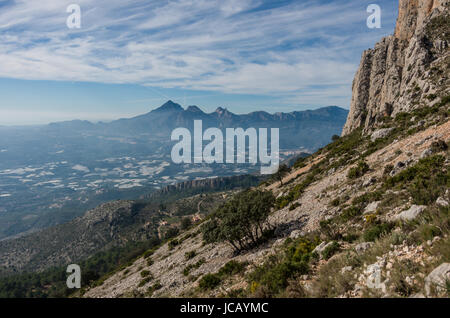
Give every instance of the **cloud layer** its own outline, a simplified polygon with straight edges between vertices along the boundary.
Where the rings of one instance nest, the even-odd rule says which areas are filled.
[[[0,0],[0,77],[21,79],[95,82],[108,83],[131,83],[153,87],[174,88],[229,93],[283,96],[286,102],[304,104],[345,104],[350,98],[350,86],[362,49],[369,47],[384,33],[391,33],[391,27],[371,32],[365,25],[367,3],[359,0],[343,1],[188,0],[156,1],[77,0],[82,10],[82,29],[68,29],[66,25],[68,2],[49,0]],[[387,25],[392,25],[393,13],[386,15]]]

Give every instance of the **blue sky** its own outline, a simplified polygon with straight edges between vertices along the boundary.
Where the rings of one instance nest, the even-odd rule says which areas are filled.
[[[145,113],[171,99],[185,106],[194,104],[209,112],[220,106],[237,113],[245,113],[257,110],[272,112],[311,109],[329,105],[336,105],[348,108],[351,96],[351,84],[363,50],[373,46],[381,37],[392,34],[395,24],[398,2],[391,0],[376,1],[350,0],[265,1],[261,0],[173,0],[169,1],[77,0],[0,0],[0,125],[37,124],[69,119],[108,120]],[[382,29],[370,29],[366,26],[367,6],[373,2],[382,8]],[[69,29],[66,25],[66,9],[72,2],[81,6],[81,29]]]

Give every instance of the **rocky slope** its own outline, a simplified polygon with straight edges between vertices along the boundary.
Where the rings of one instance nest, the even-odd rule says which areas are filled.
[[[437,96],[448,95],[449,89],[449,71],[448,67],[450,60],[448,49],[450,38],[450,26],[442,16],[442,12],[448,11],[449,2],[445,0],[401,0],[399,4],[399,15],[394,35],[383,38],[373,49],[366,50],[362,55],[361,62],[353,83],[353,91],[349,116],[343,130],[343,135],[347,135],[358,127],[363,127],[366,132],[380,125],[385,117],[393,117],[400,112],[410,111],[426,105],[432,105],[438,102]]]
[[[255,248],[236,254],[230,245],[223,243],[208,244],[203,240],[200,227],[195,227],[162,246],[139,257],[128,267],[120,269],[74,295],[88,297],[324,297],[448,297],[450,282],[450,168],[449,147],[450,137],[448,63],[449,7],[445,1],[410,1],[400,1],[400,12],[394,36],[383,39],[374,49],[365,52],[355,79],[350,114],[342,137],[309,157],[298,161],[282,183],[268,180],[258,189],[271,191],[277,199],[268,221],[274,229],[273,236]]]
[[[166,243],[149,258],[138,258],[130,267],[125,268],[108,278],[99,286],[87,290],[83,297],[141,297],[147,295],[148,290],[157,282],[161,287],[151,296],[160,297],[207,296],[219,296],[234,295],[233,292],[251,289],[247,276],[271,256],[281,254],[287,241],[318,233],[325,245],[337,238],[328,236],[321,226],[321,221],[338,219],[353,199],[377,189],[381,184],[376,180],[383,180],[384,166],[404,166],[404,162],[413,167],[436,140],[450,141],[450,121],[441,125],[433,126],[409,137],[395,142],[390,145],[375,152],[366,158],[371,169],[363,178],[353,181],[348,179],[348,173],[352,165],[329,169],[322,172],[320,177],[307,188],[302,196],[285,207],[274,212],[270,217],[270,223],[276,227],[276,236],[269,242],[255,249],[236,256],[231,246],[224,244],[204,244],[197,227],[179,237],[180,245],[172,248]],[[342,253],[335,256],[334,261],[344,262],[338,258],[354,254],[376,263],[379,257],[385,267],[397,266],[398,256],[405,260],[413,259],[417,263],[422,262],[423,266],[418,276],[409,279],[424,279],[430,266],[439,265],[440,256],[433,253],[432,246],[440,241],[444,244],[448,244],[450,238],[444,233],[419,244],[410,244],[405,240],[398,244],[391,246],[385,240],[365,242],[362,236],[352,242],[340,241]],[[370,222],[387,222],[411,206],[413,199],[406,197],[392,205],[392,196],[399,195],[399,192],[388,192],[374,205],[385,206],[381,209],[373,209],[374,204],[365,203],[365,215],[348,223],[341,224],[334,230],[346,236],[350,233],[364,232],[370,225],[364,220],[367,215],[378,220]],[[199,290],[199,279],[207,274],[217,272],[231,260],[247,264],[245,275],[231,278],[215,289],[207,292]],[[355,297],[371,292],[367,287],[367,277],[375,266],[368,268],[368,264],[360,264],[360,268],[354,265],[350,270],[356,277],[351,286],[340,296]],[[279,187],[279,183],[273,190],[276,195],[281,197],[290,191],[297,184],[301,183],[318,161],[325,160],[325,157],[318,157],[301,169],[302,173],[295,173],[283,179],[287,186]],[[321,260],[313,268],[310,274],[298,278],[300,285],[308,290],[310,296],[331,296],[320,294],[317,280],[323,279],[320,275],[320,268],[326,266],[327,261]],[[142,271],[150,271],[155,276],[153,280],[143,284]],[[441,204],[448,204],[450,197],[447,191],[440,200]],[[195,250],[195,257],[187,260],[186,254]],[[335,198],[343,198],[339,206],[334,206]],[[350,268],[348,264],[339,264],[339,269]],[[377,294],[383,290],[378,286],[373,291]],[[449,161],[447,152],[445,156],[447,170]],[[394,229],[392,236],[399,235]],[[186,267],[191,269],[186,275]]]

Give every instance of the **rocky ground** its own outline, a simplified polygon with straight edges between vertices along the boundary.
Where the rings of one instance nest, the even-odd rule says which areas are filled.
[[[425,130],[401,140],[397,141],[367,157],[371,169],[362,179],[355,181],[348,180],[347,175],[352,166],[348,166],[326,172],[323,178],[309,186],[302,197],[293,203],[299,206],[291,211],[288,206],[275,212],[270,216],[270,223],[276,227],[276,238],[249,252],[236,256],[228,244],[204,245],[199,230],[195,228],[180,236],[181,243],[172,250],[167,243],[159,249],[149,258],[142,257],[129,267],[122,270],[107,279],[99,286],[86,291],[83,297],[120,297],[143,296],[156,280],[162,287],[152,294],[157,297],[167,296],[171,297],[198,296],[198,278],[207,273],[214,273],[231,260],[249,263],[247,271],[251,271],[253,267],[262,264],[268,255],[277,253],[287,238],[296,238],[306,233],[318,230],[320,221],[338,215],[341,211],[341,207],[331,207],[331,201],[345,193],[354,193],[348,201],[360,194],[377,187],[377,180],[383,179],[383,166],[389,165],[406,167],[412,165],[425,156],[432,143],[437,140],[450,140],[450,120],[439,126],[432,126]],[[365,287],[374,286],[376,295],[387,293],[384,281],[390,276],[390,270],[395,262],[410,260],[417,263],[424,262],[430,263],[434,256],[427,254],[426,249],[441,238],[437,237],[423,245],[411,246],[404,243],[387,247],[374,263],[365,266],[356,273],[350,266],[342,267],[342,271],[352,273],[358,281],[354,288],[340,296],[345,297],[366,296]],[[224,295],[234,289],[248,287],[244,277],[231,280],[219,288],[206,295],[210,296]],[[287,191],[292,185],[292,176],[301,176],[302,174],[295,171],[284,179],[284,187],[270,186],[278,197]],[[360,253],[373,247],[374,243],[355,242],[341,247],[345,251],[356,251]],[[406,203],[396,207],[380,217],[387,220],[405,211],[410,204]],[[417,279],[425,280],[425,273],[421,272],[404,278],[413,284]],[[144,279],[140,273],[147,270],[153,273],[155,279],[141,285]],[[307,286],[314,278],[314,273],[299,280]],[[191,270],[187,276],[182,273],[187,266],[201,263],[198,267]],[[313,268],[313,273],[318,271],[320,267],[333,260],[321,261]],[[185,254],[194,250],[196,255],[187,261]],[[310,164],[300,169],[304,174],[313,165]],[[379,272],[383,277],[383,281],[376,282],[376,276]],[[441,204],[448,204],[448,197],[441,199]],[[148,266],[148,259],[152,260],[152,264]],[[426,292],[416,294],[420,297]]]

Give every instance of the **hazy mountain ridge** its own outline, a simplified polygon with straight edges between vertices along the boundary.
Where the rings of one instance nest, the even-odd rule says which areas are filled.
[[[301,146],[308,149],[316,149],[328,141],[329,136],[339,133],[348,113],[345,109],[335,106],[324,107],[315,110],[297,111],[286,113],[279,113],[270,114],[266,112],[254,112],[247,114],[238,115],[220,107],[211,113],[205,113],[197,106],[189,106],[185,109],[172,101],[169,101],[148,113],[131,118],[121,119],[108,123],[93,124],[85,121],[78,121],[49,124],[48,129],[71,129],[105,133],[112,135],[129,136],[147,134],[167,140],[173,130],[180,127],[192,129],[194,120],[202,120],[204,129],[211,127],[223,128],[247,128],[251,127],[260,128],[280,128],[280,136],[281,148],[291,148]],[[310,137],[311,133],[315,133],[314,138]]]
[[[184,109],[179,105],[170,101],[150,112],[133,118],[121,119],[108,123],[94,123],[78,120],[33,127],[2,127],[0,137],[0,239],[49,226],[82,214],[85,208],[114,198],[131,199],[171,184],[199,178],[245,174],[259,170],[259,166],[247,164],[237,165],[193,165],[190,170],[181,165],[173,164],[170,155],[173,143],[170,139],[172,130],[179,127],[192,128],[195,119],[203,120],[203,127],[235,128],[242,127],[268,128],[275,127],[280,129],[280,147],[282,160],[289,156],[283,152],[302,148],[306,151],[316,149],[328,143],[332,135],[339,134],[348,112],[335,106],[311,111],[273,114],[258,112],[247,115],[236,115],[223,109],[207,114],[194,106]],[[134,188],[136,195],[131,194]],[[79,212],[75,212],[78,204]]]

